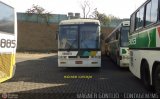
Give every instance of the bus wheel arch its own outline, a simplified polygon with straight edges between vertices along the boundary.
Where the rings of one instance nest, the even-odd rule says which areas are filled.
[[[146,59],[142,59],[141,64],[140,70],[141,78],[142,81],[144,85],[147,90],[152,90],[151,81],[150,74],[149,65]]]
[[[153,86],[156,92],[159,93],[160,93],[160,62],[158,62],[156,61],[153,66],[152,71],[152,80]]]

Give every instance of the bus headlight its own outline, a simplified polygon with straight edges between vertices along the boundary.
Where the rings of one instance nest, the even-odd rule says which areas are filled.
[[[95,58],[101,58],[101,56],[95,56]]]
[[[101,58],[101,56],[91,56],[88,58]]]
[[[122,56],[123,59],[129,59],[129,56]]]
[[[91,56],[91,58],[95,58],[95,56]]]
[[[101,58],[101,56],[91,56],[91,58]]]

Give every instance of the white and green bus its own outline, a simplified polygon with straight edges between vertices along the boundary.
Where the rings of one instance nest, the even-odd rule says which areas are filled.
[[[148,0],[140,6],[131,16],[130,21],[131,21],[129,37],[129,41],[130,57],[130,63],[129,68],[130,70],[134,75],[142,80],[144,84],[147,89],[153,89],[153,88],[158,92],[160,92],[160,0]]]
[[[128,67],[129,65],[129,58],[128,43],[128,37],[129,31],[130,21],[124,21],[118,25],[108,36],[105,41],[106,45],[106,52],[109,57],[111,57],[111,59],[115,62],[116,62],[117,65],[121,67]]]
[[[98,20],[90,19],[72,19],[68,20],[65,20],[61,21],[59,25],[58,42],[58,67],[101,67],[101,59],[100,40],[100,23]]]
[[[9,5],[4,3],[0,1],[0,83],[5,81],[13,77],[15,71],[16,65],[15,59],[17,43],[17,23],[16,12],[14,8]]]

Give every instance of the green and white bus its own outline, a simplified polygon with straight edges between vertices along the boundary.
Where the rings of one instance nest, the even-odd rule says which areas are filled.
[[[128,37],[129,31],[130,21],[124,21],[118,25],[108,36],[105,41],[106,45],[105,43],[106,47],[104,48],[106,48],[106,52],[109,57],[111,57],[111,59],[115,62],[116,62],[117,65],[121,67],[128,67],[129,65],[129,58],[128,43]]]
[[[72,19],[68,20],[65,20],[61,21],[59,25],[58,42],[58,67],[101,67],[101,59],[100,40],[100,23],[98,20],[90,19]]]
[[[131,21],[129,37],[129,41],[130,57],[130,63],[129,68],[130,70],[134,75],[142,80],[144,84],[147,89],[153,89],[153,88],[158,92],[160,92],[160,0],[148,0],[140,6],[131,16],[130,21]]]

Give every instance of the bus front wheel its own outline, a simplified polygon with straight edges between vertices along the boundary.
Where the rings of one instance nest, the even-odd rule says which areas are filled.
[[[156,92],[159,93],[160,93],[160,65],[159,63],[154,73],[154,87]]]

